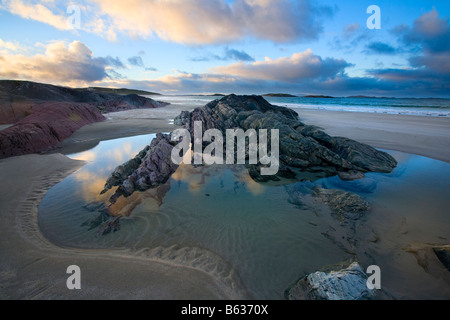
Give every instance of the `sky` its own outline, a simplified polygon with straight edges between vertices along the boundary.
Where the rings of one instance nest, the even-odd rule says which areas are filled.
[[[0,0],[0,79],[19,79],[75,87],[99,86],[141,89],[164,94],[203,94],[218,93],[261,94],[265,93],[320,94],[337,96],[360,95],[406,97],[450,97],[450,1],[411,0],[407,1],[365,0],[318,1],[308,0],[93,0],[76,1],[41,0]],[[367,10],[372,5],[378,6],[379,11]]]

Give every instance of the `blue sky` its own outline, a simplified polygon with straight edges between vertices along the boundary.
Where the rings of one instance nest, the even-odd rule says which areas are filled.
[[[18,79],[80,87],[91,86],[125,87],[144,89],[168,94],[199,93],[256,93],[279,92],[299,94],[357,95],[435,97],[450,97],[450,1],[376,1],[244,0],[133,0],[129,1],[111,0],[59,1],[2,0],[0,6],[0,79]],[[381,29],[369,29],[366,22],[371,15],[366,12],[369,5],[377,5],[381,11]]]

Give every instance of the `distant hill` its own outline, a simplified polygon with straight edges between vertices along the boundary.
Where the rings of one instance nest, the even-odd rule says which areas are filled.
[[[293,97],[291,98],[297,97],[297,96],[289,94],[279,93],[268,93],[270,94],[265,94],[262,96],[271,97]]]
[[[142,95],[161,95],[160,93],[156,93],[143,90],[139,90],[123,88],[114,88],[94,87],[91,87],[87,88],[78,88],[74,90],[84,91],[82,90],[88,90],[99,93],[111,93],[121,95],[127,95],[131,94]]]
[[[320,95],[306,95],[308,96],[304,96],[304,98],[320,98],[332,99],[336,98],[332,96]]]
[[[112,93],[111,89],[100,88],[96,89],[92,88],[76,89],[65,87],[27,81],[7,80],[0,80],[0,124],[14,123],[29,115],[32,110],[33,106],[40,102],[58,101],[61,102],[86,103],[98,108],[102,112],[112,112],[140,108],[154,108],[166,106],[168,103],[160,102],[135,94],[120,94]],[[127,89],[118,89],[122,93],[134,91]]]

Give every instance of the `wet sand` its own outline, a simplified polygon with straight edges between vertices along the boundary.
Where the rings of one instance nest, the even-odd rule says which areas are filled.
[[[175,127],[167,121],[178,113],[182,106],[160,111],[145,111],[111,114],[108,121],[87,126],[76,132],[56,153],[44,155],[29,155],[0,160],[0,176],[3,182],[0,188],[0,285],[0,299],[49,299],[53,298],[68,299],[239,299],[245,297],[245,292],[234,290],[204,271],[189,267],[156,261],[136,255],[128,250],[89,250],[62,248],[49,243],[41,234],[37,222],[37,206],[47,190],[82,166],[83,162],[72,160],[62,155],[86,150],[102,140],[135,135],[170,131]],[[382,148],[422,155],[450,162],[450,119],[446,118],[321,111],[310,111],[300,110],[301,121],[323,127],[328,134],[346,136]],[[74,264],[80,266],[82,275],[82,290],[71,291],[66,288],[66,268]]]
[[[386,149],[400,151],[432,158],[440,161],[450,162],[450,118],[446,117],[430,117],[407,115],[385,114],[369,113],[310,110],[299,109],[300,119],[307,124],[316,125],[324,129],[329,135],[336,136],[344,136],[371,145],[376,148]]]
[[[0,225],[1,233],[0,250],[1,254],[0,269],[0,299],[225,299],[242,298],[233,294],[205,272],[184,266],[154,261],[126,250],[89,250],[62,248],[49,243],[40,233],[37,223],[37,206],[48,189],[81,166],[84,162],[72,160],[59,154],[49,155],[29,155],[0,160],[0,173],[3,183],[0,194]],[[78,265],[81,269],[81,290],[68,290],[66,286],[67,277],[66,270],[69,265]]]

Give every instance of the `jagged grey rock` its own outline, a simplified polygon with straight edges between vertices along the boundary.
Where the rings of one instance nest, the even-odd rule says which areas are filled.
[[[319,271],[312,273],[301,279],[286,292],[286,297],[290,300],[364,300],[374,298],[375,294],[374,290],[368,289],[367,284],[367,277],[358,262],[353,262],[351,265],[344,269],[336,271],[325,272]]]
[[[184,111],[175,119],[175,123],[188,129],[193,138],[195,121],[201,121],[203,130],[218,129],[225,133],[226,129],[240,128],[244,130],[253,129],[279,129],[280,167],[278,176],[286,178],[296,179],[311,178],[311,174],[317,177],[328,177],[339,173],[347,179],[358,179],[364,177],[364,173],[373,171],[382,172],[390,172],[396,167],[397,163],[393,157],[368,145],[350,139],[339,137],[332,137],[314,126],[308,126],[299,121],[297,112],[287,108],[272,105],[260,96],[244,96],[228,95],[219,100],[215,100],[202,107],[196,109],[189,113]],[[249,166],[251,176],[257,181],[263,181],[275,178],[260,176],[258,170]]]
[[[115,186],[119,186],[114,194],[110,199],[110,203],[115,203],[120,196],[128,197],[135,191],[145,191],[165,183],[179,166],[172,162],[171,156],[172,150],[176,143],[171,141],[169,135],[158,133],[155,139],[152,140],[150,145],[143,150],[133,159],[117,167],[106,181],[103,193]]]
[[[194,125],[195,121],[201,121],[203,132],[209,129],[218,129],[225,135],[226,129],[269,129],[279,129],[280,160],[278,173],[274,176],[264,176],[260,174],[261,164],[247,166],[251,177],[256,181],[261,182],[284,178],[302,180],[313,180],[318,178],[347,173],[346,177],[355,177],[360,178],[364,172],[373,171],[390,172],[398,163],[389,154],[377,150],[367,145],[345,138],[334,138],[314,126],[309,126],[299,121],[298,114],[294,111],[288,108],[272,105],[260,96],[238,96],[233,94],[211,102],[190,112],[184,111],[174,119],[174,123],[187,129],[194,139]],[[119,186],[115,195],[110,199],[112,203],[121,195],[128,196],[136,190],[141,191],[156,187],[165,182],[178,167],[171,162],[171,152],[175,144],[167,135],[159,135],[152,142],[149,148],[143,150],[141,155],[119,167],[111,174],[106,183],[104,192],[114,186]]]

